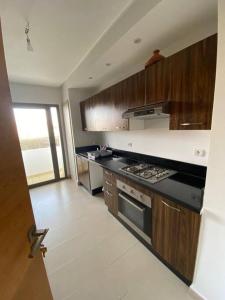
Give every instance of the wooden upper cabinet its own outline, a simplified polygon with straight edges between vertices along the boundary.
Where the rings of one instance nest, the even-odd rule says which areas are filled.
[[[93,97],[94,105],[94,114],[96,131],[107,131],[111,130],[112,122],[112,117],[111,112],[113,107],[111,102],[110,99],[110,93],[109,89],[107,89],[102,91],[98,94]]]
[[[159,102],[166,101],[168,98],[168,72],[167,59],[162,59],[162,60],[152,65],[147,67],[145,70],[145,104],[151,104]]]
[[[83,130],[88,131],[94,131],[94,124],[93,107],[93,102],[92,97],[91,97],[80,103],[80,108],[81,116],[82,126]]]
[[[121,100],[125,103],[124,107],[129,108],[133,108],[137,107],[142,106],[145,104],[145,71],[143,70],[131,76],[124,80],[120,83],[122,88],[122,95],[123,99]]]
[[[83,129],[90,131],[111,131],[124,130],[128,129],[128,121],[122,119],[122,115],[127,109],[169,100],[170,104],[170,129],[211,129],[211,123],[214,94],[216,65],[217,41],[217,35],[214,35],[156,63],[118,83],[81,103],[81,113]]]
[[[199,233],[200,221],[200,215],[184,207],[155,194],[154,198],[152,215],[153,219],[153,228],[152,245],[154,249],[159,255],[163,259],[175,270],[179,272],[190,284],[193,278]]]
[[[170,129],[211,129],[211,124],[212,112],[214,95],[216,64],[217,42],[217,35],[214,35],[189,47],[179,52],[168,58],[169,86],[169,99],[171,102],[171,106]]]
[[[86,107],[85,109],[86,102],[87,100],[83,101],[81,101],[80,104],[80,110],[81,120],[82,128],[85,132],[87,130],[86,117]]]
[[[111,112],[113,119],[112,131],[127,130],[128,128],[128,120],[122,118],[122,114],[127,110],[128,106],[126,97],[124,97],[123,84],[124,83],[119,82],[119,83],[111,87],[110,90],[111,100],[110,100],[113,106],[113,108]]]

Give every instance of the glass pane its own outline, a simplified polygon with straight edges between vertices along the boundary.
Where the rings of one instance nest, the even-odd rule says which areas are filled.
[[[61,139],[59,123],[57,109],[56,107],[52,107],[50,108],[52,120],[53,125],[53,129],[55,138],[56,146],[58,161],[59,168],[60,178],[64,178],[65,176],[65,172],[63,156],[62,143]]]
[[[14,108],[14,112],[22,153],[28,185],[32,185],[50,180],[55,179],[50,145],[47,122],[46,115],[46,109],[36,108]]]

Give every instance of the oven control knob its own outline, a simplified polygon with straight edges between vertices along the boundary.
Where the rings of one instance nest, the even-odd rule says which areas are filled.
[[[130,190],[131,194],[134,194],[134,190]]]

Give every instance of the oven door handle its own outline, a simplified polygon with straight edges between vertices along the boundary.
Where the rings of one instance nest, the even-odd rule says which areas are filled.
[[[119,197],[120,197],[126,201],[130,203],[128,204],[130,204],[140,211],[143,212],[146,208],[145,207],[143,208],[140,207],[131,201],[125,196],[123,194],[119,193]]]

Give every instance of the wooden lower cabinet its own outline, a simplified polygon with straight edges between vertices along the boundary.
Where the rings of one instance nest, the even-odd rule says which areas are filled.
[[[152,213],[153,228],[152,243],[153,248],[161,258],[190,283],[192,282],[194,271],[200,224],[200,215],[184,207],[155,194],[154,199]]]
[[[117,216],[118,212],[118,195],[116,185],[116,178],[115,174],[110,171],[104,169],[103,174],[104,195],[105,203],[107,206],[109,211],[116,216]]]
[[[160,258],[188,284],[192,282],[194,272],[197,249],[200,224],[201,216],[193,211],[175,203],[153,192],[147,188],[143,187],[129,179],[121,176],[119,176],[108,170],[104,170],[104,199],[109,211],[116,217],[118,214],[118,192],[116,184],[116,180],[118,179],[141,192],[150,196],[152,200],[152,219],[148,219],[152,227],[152,245],[150,248]]]

